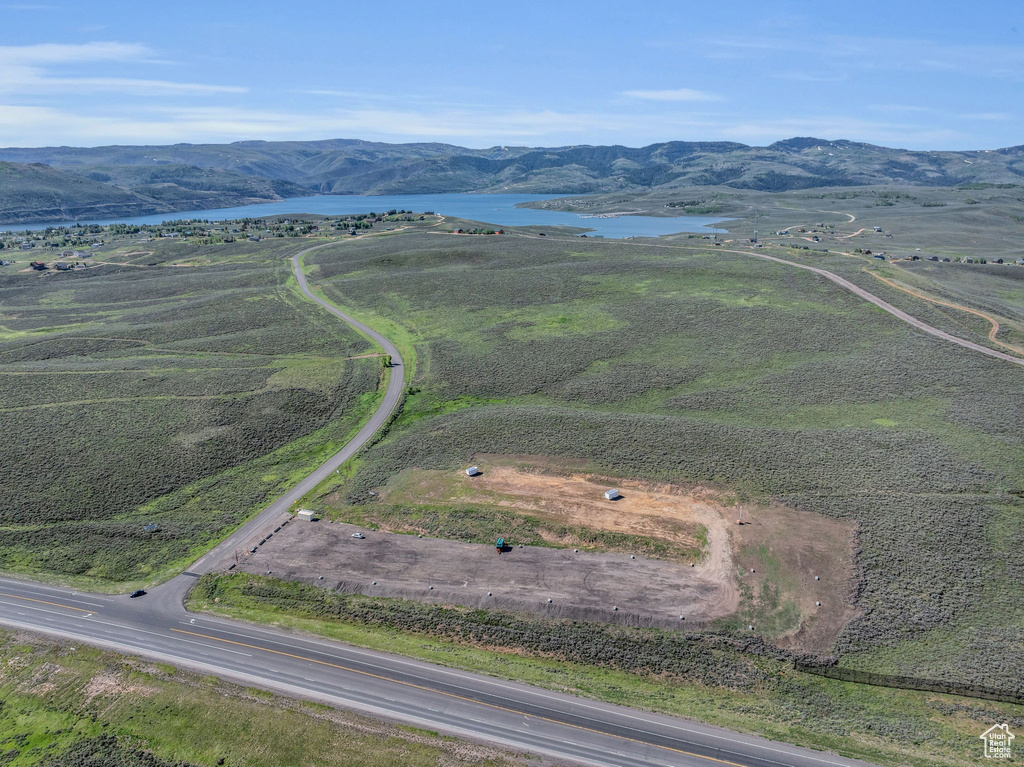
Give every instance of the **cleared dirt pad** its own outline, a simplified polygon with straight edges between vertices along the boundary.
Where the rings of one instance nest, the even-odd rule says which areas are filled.
[[[342,523],[291,523],[238,565],[238,570],[299,580],[366,595],[401,597],[438,602],[529,611],[556,617],[595,619],[637,625],[667,627],[698,626],[705,621],[732,613],[736,608],[738,596],[732,578],[725,578],[708,560],[691,566],[618,554],[574,553],[571,549],[517,548],[499,555],[494,547],[366,530],[364,541],[350,537],[360,528]]]
[[[617,484],[622,496],[614,501],[605,500],[603,494],[611,485],[598,482],[586,475],[557,476],[530,472],[507,466],[489,464],[481,475],[472,478],[460,473],[414,470],[397,477],[382,493],[383,501],[416,504],[488,504],[570,525],[655,538],[696,550],[700,549],[703,529],[722,528],[722,516],[697,499],[674,491],[671,486],[644,486],[634,483]],[[722,532],[712,536],[719,545],[725,546],[727,536]]]
[[[379,489],[381,509],[401,509],[402,515],[373,515],[372,506],[363,511],[367,519],[397,532],[364,529],[366,540],[350,538],[360,528],[338,522],[294,523],[284,527],[237,568],[364,594],[536,612],[546,615],[680,629],[703,627],[721,617],[743,632],[752,624],[755,632],[787,647],[826,653],[843,625],[853,617],[852,599],[855,580],[854,531],[852,524],[779,505],[745,505],[743,526],[737,524],[739,512],[735,496],[716,488],[598,477],[575,466],[542,456],[475,456],[483,473],[471,478],[462,471],[431,471],[408,468]],[[564,548],[529,546],[498,555],[493,546],[438,539],[446,533],[418,527],[417,513],[446,508],[457,526],[460,510],[507,512],[547,521],[551,531],[561,525],[630,534],[665,541],[695,556],[650,558],[617,549],[616,553],[576,552],[563,537],[554,542]],[[604,499],[604,490],[617,487],[623,496],[614,502]]]

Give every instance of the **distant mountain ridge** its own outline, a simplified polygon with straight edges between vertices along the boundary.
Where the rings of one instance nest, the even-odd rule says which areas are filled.
[[[875,185],[953,186],[970,183],[1024,183],[1024,146],[978,151],[913,151],[842,140],[796,137],[758,148],[735,142],[667,142],[641,147],[579,145],[549,148],[499,147],[472,149],[439,143],[392,144],[349,139],[284,142],[245,141],[228,144],[181,144],[162,146],[0,148],[0,183],[0,222],[22,222],[98,215],[89,211],[103,208],[111,216],[226,206],[312,194],[398,194],[460,192],[578,194],[708,185],[770,191],[830,186]]]

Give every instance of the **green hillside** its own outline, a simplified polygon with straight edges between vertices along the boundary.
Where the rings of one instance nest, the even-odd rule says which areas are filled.
[[[244,141],[225,145],[204,145],[17,148],[0,149],[0,160],[18,163],[42,163],[103,184],[122,187],[154,206],[212,207],[236,204],[242,197],[253,200],[310,194],[381,194],[465,192],[523,192],[570,194],[667,189],[690,186],[720,186],[770,192],[831,186],[900,185],[949,187],[971,183],[1019,183],[1024,176],[1024,146],[988,151],[912,151],[841,140],[835,141],[806,137],[780,141],[763,148],[731,142],[666,142],[639,148],[581,145],[552,148],[500,147],[473,149],[438,143],[392,144],[343,139],[299,142]],[[0,208],[0,220],[46,220],[60,205],[41,206],[34,203],[32,179],[6,186],[7,208]],[[65,208],[96,203],[78,199],[78,189],[58,188],[67,194]],[[111,191],[115,202],[121,192]]]
[[[57,168],[38,163],[25,164],[0,161],[0,222],[13,224],[37,221],[128,217],[156,213],[231,206],[279,200],[285,197],[308,194],[307,190],[292,183],[240,175],[229,171],[182,165],[152,167],[104,165]]]

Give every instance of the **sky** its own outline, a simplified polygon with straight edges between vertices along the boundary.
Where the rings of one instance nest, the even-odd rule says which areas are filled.
[[[595,144],[645,145],[668,140],[735,141],[759,146],[792,136],[844,139],[911,149],[991,149],[1024,144],[1024,4],[1019,0],[856,0],[844,3],[804,0],[688,0],[464,2],[459,1],[359,3],[344,0],[123,2],[113,0],[0,2],[0,146],[213,143],[238,141],[349,138],[393,142],[443,142],[472,147]]]

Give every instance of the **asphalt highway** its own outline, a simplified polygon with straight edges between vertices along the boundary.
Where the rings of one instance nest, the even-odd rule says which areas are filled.
[[[674,767],[871,767],[866,763],[671,717],[651,714],[520,684],[261,626],[186,612],[182,602],[199,575],[217,567],[237,549],[248,547],[284,519],[288,509],[362,447],[389,417],[400,400],[403,384],[401,354],[387,339],[313,294],[300,268],[301,256],[330,244],[307,249],[293,258],[293,269],[305,296],[377,342],[396,365],[380,407],[355,437],[338,453],[183,573],[140,598],[86,593],[9,578],[0,578],[0,624],[186,667],[237,682],[458,736],[580,763],[607,766],[670,765]]]
[[[641,712],[520,684],[264,627],[185,612],[180,601],[181,590],[158,587],[142,598],[84,593],[5,578],[0,579],[0,624],[46,634],[185,667],[230,680],[463,737],[495,743],[511,748],[594,765],[673,765],[677,767],[707,767],[724,764],[739,767],[862,767],[865,763],[671,717]]]

